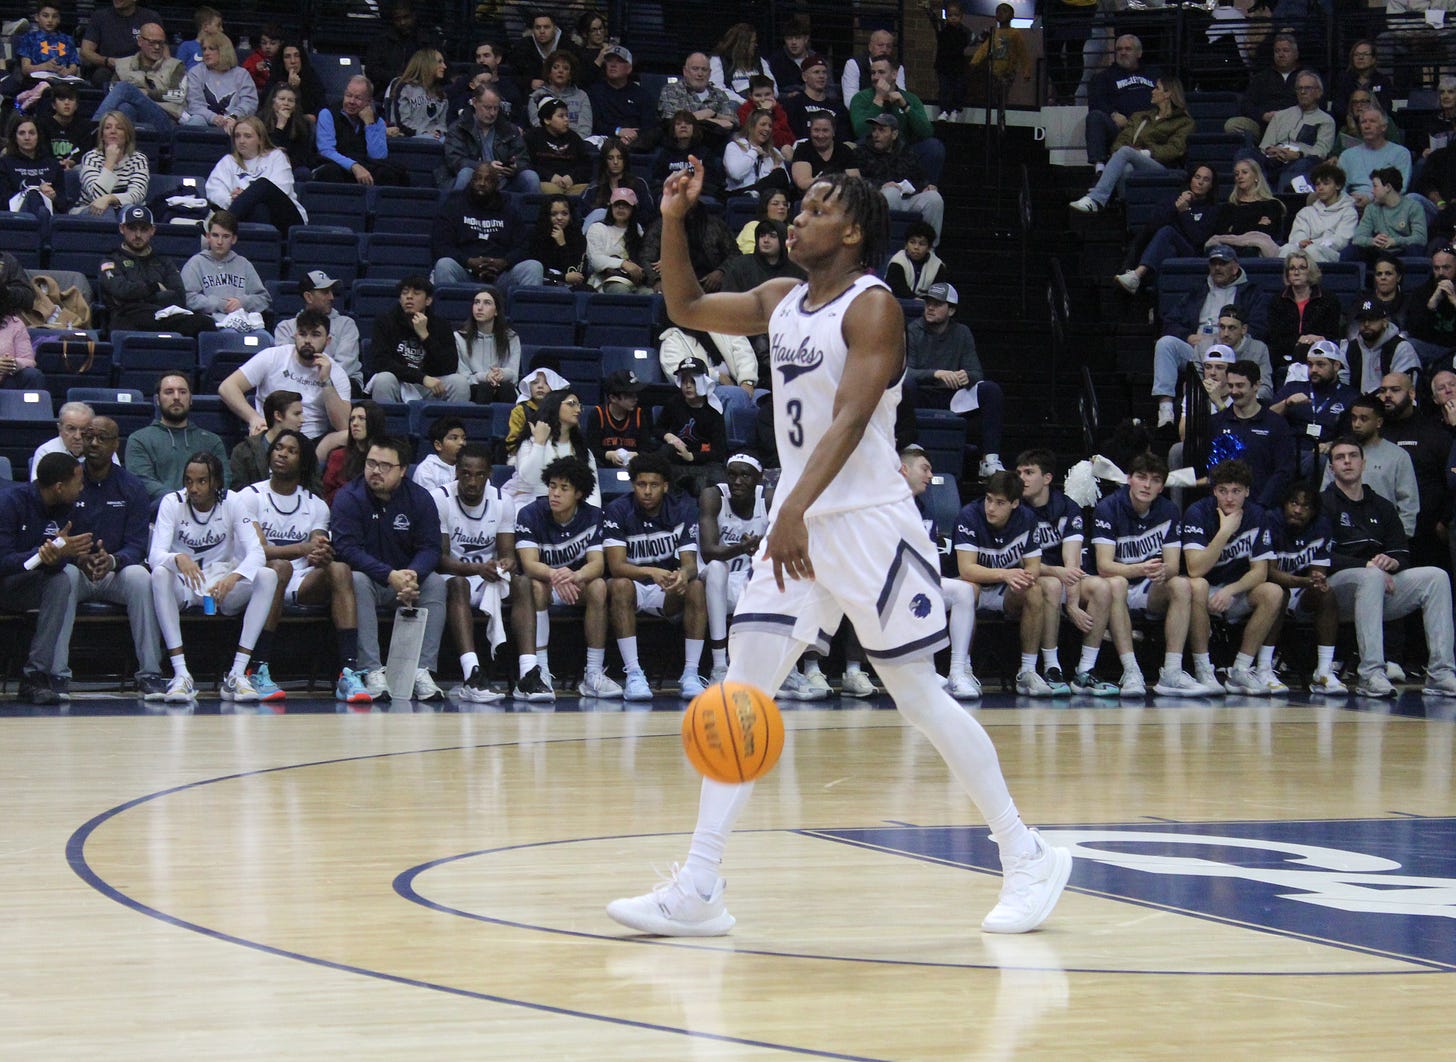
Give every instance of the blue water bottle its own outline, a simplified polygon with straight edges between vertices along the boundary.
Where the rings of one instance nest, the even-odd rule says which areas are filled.
[[[216,605],[214,597],[209,593],[204,595],[202,603],[204,615],[211,616],[216,615]]]

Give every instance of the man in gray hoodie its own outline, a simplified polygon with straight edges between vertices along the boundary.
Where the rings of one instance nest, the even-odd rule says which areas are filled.
[[[220,460],[226,486],[230,486],[228,454],[220,437],[209,431],[189,424],[192,395],[188,374],[181,372],[164,372],[158,379],[155,390],[158,419],[151,425],[132,433],[126,443],[125,468],[142,480],[155,508],[165,494],[182,488],[184,471],[188,458],[199,451],[215,453]]]
[[[200,313],[209,313],[220,327],[234,327],[239,331],[261,331],[263,339],[271,343],[272,336],[264,331],[261,315],[271,308],[271,297],[252,263],[233,249],[237,240],[238,220],[230,211],[222,210],[214,213],[208,223],[207,249],[192,256],[183,267],[182,276],[188,310]],[[249,319],[248,326],[239,327],[232,322],[242,322],[242,315],[259,315]]]

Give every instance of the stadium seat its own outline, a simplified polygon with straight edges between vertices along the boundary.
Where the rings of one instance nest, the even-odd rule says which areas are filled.
[[[49,422],[54,419],[54,413],[51,394],[44,390],[0,390],[0,421],[12,421]]]
[[[204,249],[204,237],[200,228],[196,226],[177,224],[161,224],[156,227],[152,242],[153,251],[170,259],[181,270],[190,258]]]
[[[600,490],[604,500],[620,496],[629,493],[632,489],[632,483],[627,469],[614,466],[606,466],[598,469]]]
[[[1187,175],[1181,170],[1155,174],[1131,174],[1127,180],[1124,199],[1126,211],[1127,231],[1134,232],[1140,230],[1150,219],[1154,211],[1164,203],[1176,197],[1187,185]]]
[[[51,251],[47,265],[49,269],[64,269],[77,271],[88,277],[94,285],[99,275],[99,263],[104,255],[108,254],[122,242],[116,222],[77,215],[59,215],[52,220],[50,240]]]
[[[516,287],[511,293],[508,304],[508,316],[513,326],[519,327],[521,323],[559,323],[565,319],[575,323],[577,316],[577,295],[569,289],[557,286]]]
[[[725,427],[730,451],[735,451],[755,446],[757,438],[757,408],[734,404],[726,409]]]
[[[223,329],[212,332],[201,333],[198,338],[198,364],[205,371],[220,354],[224,352],[242,354],[245,358],[250,358],[260,351],[267,348],[269,343],[254,335],[245,335],[229,329]]]
[[[304,306],[297,281],[265,280],[265,285],[270,295],[273,311],[279,320],[295,316]],[[342,313],[345,308],[343,298],[336,298],[335,307]]]
[[[409,404],[410,434],[424,438],[435,421],[445,417],[458,417],[464,423],[467,437],[470,441],[486,442],[492,438],[493,414],[489,406],[472,403],[456,403],[426,400]],[[416,460],[422,458],[424,454],[416,453]]]
[[[575,345],[577,329],[574,320],[553,322],[537,321],[512,321],[512,326],[517,332],[523,344],[564,346],[562,345]]]
[[[411,186],[423,188],[438,188],[436,172],[445,162],[443,144],[434,140],[398,138],[389,143],[389,160],[405,169],[408,173]]]
[[[452,328],[461,327],[470,314],[471,306],[475,295],[480,288],[480,284],[448,284],[435,287],[433,306],[435,312],[451,324]],[[527,342],[522,335],[522,343]]]
[[[112,346],[109,342],[96,341],[86,332],[40,334],[33,339],[37,368],[45,375],[48,389],[58,394],[64,393],[74,386],[104,386],[110,384],[113,369]]]
[[[428,275],[433,265],[430,236],[426,233],[376,232],[364,237],[363,267],[366,278],[396,281],[412,275]]]
[[[351,282],[360,276],[360,236],[353,231],[339,227],[317,227],[313,225],[291,227],[288,238],[288,255],[293,276],[297,278],[307,271],[322,269],[336,279]],[[362,219],[356,232],[363,233]]]
[[[42,269],[42,226],[38,216],[22,212],[2,211],[0,215],[0,249],[13,254],[24,269],[37,270]]]
[[[209,176],[219,160],[231,150],[230,136],[220,131],[179,125],[173,132],[171,148],[171,174],[181,176],[193,176],[204,180]]]
[[[590,346],[652,346],[655,340],[654,322],[658,297],[654,295],[633,294],[595,293],[587,299],[583,321],[582,344]]]
[[[362,234],[366,227],[369,189],[361,185],[324,182],[306,182],[299,190],[299,198],[308,214],[308,225],[321,227],[338,226]]]
[[[147,400],[141,389],[108,388],[102,387],[82,386],[69,388],[66,392],[66,402],[77,401],[91,403],[101,403],[124,404],[129,403],[144,404]]]
[[[233,249],[251,262],[264,282],[278,280],[282,275],[282,257],[283,245],[278,232],[270,225],[249,222],[240,224],[238,241]]]
[[[372,323],[382,313],[386,312],[399,304],[397,290],[398,282],[394,280],[376,280],[371,278],[358,281],[350,287],[350,303],[351,311],[361,324],[361,334],[366,334],[372,331]]]
[[[105,416],[116,422],[119,436],[123,440],[133,433],[151,424],[156,418],[152,402],[134,402],[93,401],[89,403],[97,416]]]
[[[158,375],[164,370],[175,370],[185,372],[195,380],[197,364],[197,343],[193,338],[176,333],[162,332],[145,332],[117,330],[111,333],[115,364],[113,384],[122,389],[136,388],[145,393],[152,393]]]
[[[427,188],[376,186],[371,189],[369,216],[372,231],[376,233],[390,233],[429,234],[440,203],[440,193],[433,187]]]
[[[523,344],[521,352],[521,373],[523,377],[543,367],[555,370],[573,384],[599,382],[602,378],[602,364],[599,352],[593,348],[570,345],[537,345]]]
[[[310,64],[317,73],[323,85],[327,99],[331,104],[341,99],[348,82],[352,77],[363,75],[363,66],[361,60],[355,56],[323,53],[310,53]]]
[[[934,520],[937,536],[949,538],[953,536],[962,504],[955,474],[932,474],[931,482],[927,490],[928,508]]]
[[[648,346],[612,346],[601,347],[601,372],[603,380],[613,372],[624,370],[633,372],[639,381],[651,384],[663,384],[667,382],[661,368],[658,349]]]
[[[963,467],[966,436],[966,423],[961,417],[938,410],[916,410],[916,422],[919,444],[925,451],[934,471],[950,477],[959,476]]]

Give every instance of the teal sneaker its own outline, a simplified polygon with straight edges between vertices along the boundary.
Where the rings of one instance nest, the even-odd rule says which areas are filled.
[[[363,672],[345,668],[341,670],[336,684],[335,695],[336,700],[354,704],[363,704],[372,703],[373,698],[364,686],[363,680]]]
[[[258,695],[259,702],[274,702],[286,700],[286,692],[271,679],[268,662],[257,666],[248,676]]]

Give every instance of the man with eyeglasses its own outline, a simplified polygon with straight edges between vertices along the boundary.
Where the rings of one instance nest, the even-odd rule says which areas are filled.
[[[57,422],[58,436],[40,445],[33,454],[29,464],[28,478],[34,481],[40,460],[49,453],[66,453],[78,461],[82,459],[84,452],[84,434],[90,427],[95,414],[92,408],[84,402],[67,402],[59,408]]]
[[[359,670],[364,672],[364,687],[375,701],[389,694],[379,643],[377,610],[397,605],[427,609],[424,639],[414,683],[415,700],[440,700],[444,694],[430,673],[435,670],[446,620],[446,581],[436,570],[443,554],[439,513],[429,491],[406,478],[411,451],[407,441],[387,436],[370,445],[362,475],[340,489],[333,501],[332,530],[335,557],[352,568],[358,623]]]
[[[1266,174],[1272,182],[1277,175],[1278,192],[1289,192],[1294,178],[1308,175],[1334,151],[1337,129],[1334,117],[1320,108],[1324,87],[1320,76],[1311,70],[1302,70],[1296,75],[1294,87],[1295,105],[1277,111],[1271,119],[1260,142],[1259,152]]]
[[[94,112],[100,116],[117,109],[136,124],[164,131],[174,130],[182,113],[185,97],[183,86],[186,70],[182,62],[169,54],[167,38],[163,27],[155,22],[141,26],[136,39],[137,53],[117,61],[110,90]]]
[[[448,129],[444,142],[446,172],[452,176],[452,191],[461,191],[469,185],[477,167],[483,162],[489,163],[504,191],[519,194],[536,194],[541,189],[539,176],[532,167],[521,129],[501,114],[501,95],[491,84],[482,84],[474,91],[470,113],[464,113]]]
[[[149,8],[138,6],[136,0],[111,0],[110,5],[98,3],[90,15],[80,47],[80,56],[88,78],[96,87],[105,88],[121,60],[136,53],[138,49],[137,40],[147,25],[160,25],[163,19],[157,12]]]
[[[149,546],[149,520],[151,505],[146,486],[139,477],[114,463],[120,435],[116,421],[99,415],[82,434],[84,450],[82,489],[72,509],[72,532],[91,535],[91,551],[80,555],[65,569],[73,584],[75,605],[98,600],[125,607],[139,668],[135,676],[139,693],[145,700],[161,700],[167,687],[161,672],[160,633],[146,562]]]

